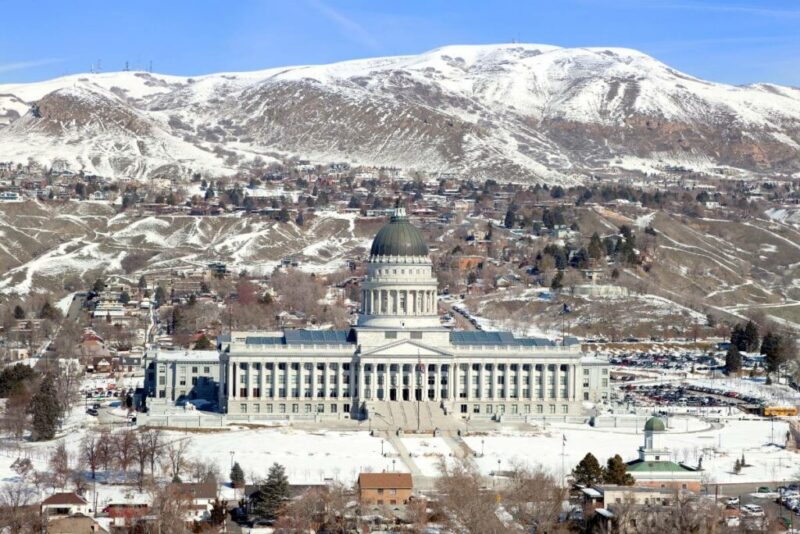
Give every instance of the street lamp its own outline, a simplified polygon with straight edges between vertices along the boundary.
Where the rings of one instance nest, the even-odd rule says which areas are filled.
[[[482,458],[485,454],[485,450],[484,443],[485,445],[484,439],[481,439],[481,456]]]
[[[384,441],[382,438],[381,443],[381,453],[383,457],[384,455]]]
[[[233,467],[235,451],[231,450],[232,451],[229,451],[231,459],[230,466],[232,471]]]
[[[394,458],[392,461],[392,470],[394,473],[396,469],[395,468],[395,464],[396,460]]]

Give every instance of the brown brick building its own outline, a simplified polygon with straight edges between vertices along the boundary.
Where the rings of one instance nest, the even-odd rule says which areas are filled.
[[[360,473],[358,480],[359,499],[362,504],[393,505],[407,503],[412,494],[413,488],[412,476],[408,473]]]

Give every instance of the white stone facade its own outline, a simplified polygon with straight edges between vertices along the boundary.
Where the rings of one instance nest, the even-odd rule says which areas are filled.
[[[361,311],[357,326],[347,331],[234,332],[222,344],[220,405],[228,414],[283,416],[366,417],[377,403],[424,401],[459,418],[510,416],[564,416],[581,414],[583,400],[600,400],[607,396],[608,365],[594,359],[586,361],[592,380],[586,381],[581,349],[576,343],[562,347],[544,339],[516,338],[507,332],[452,332],[440,326],[435,275],[421,237],[399,209],[373,243],[366,278],[361,287]],[[606,387],[600,388],[603,375]]]

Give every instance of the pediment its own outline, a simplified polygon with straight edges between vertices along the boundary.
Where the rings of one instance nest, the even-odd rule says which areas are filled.
[[[403,339],[395,341],[381,346],[375,347],[361,353],[361,357],[406,357],[410,358],[441,357],[452,357],[452,353],[414,340]]]

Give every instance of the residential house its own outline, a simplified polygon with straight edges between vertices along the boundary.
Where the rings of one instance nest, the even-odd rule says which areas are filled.
[[[358,479],[358,489],[359,501],[363,504],[394,505],[407,503],[413,492],[413,483],[411,474],[407,473],[385,472],[380,473],[360,473]]]
[[[217,499],[217,488],[216,484],[210,483],[174,483],[169,485],[169,489],[177,494],[180,499],[185,500],[189,510],[187,514],[187,520],[194,520],[201,521],[209,518],[214,504]]]
[[[89,503],[82,497],[73,491],[68,493],[56,493],[42,501],[40,507],[42,515],[50,517],[57,516],[69,516],[77,514],[88,514],[90,511]]]

